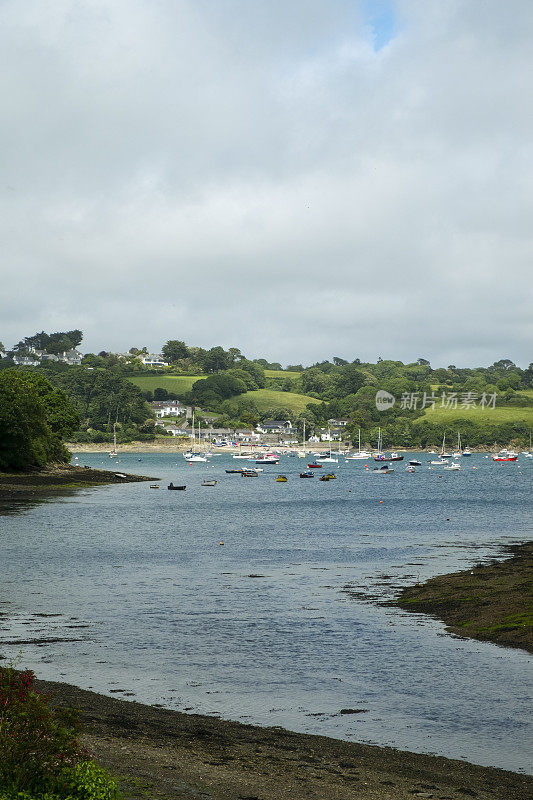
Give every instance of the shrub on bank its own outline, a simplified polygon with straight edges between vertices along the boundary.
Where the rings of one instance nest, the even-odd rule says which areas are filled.
[[[87,758],[87,754],[77,740],[79,728],[78,714],[72,710],[58,709],[50,706],[47,698],[35,690],[33,673],[28,670],[20,672],[11,667],[0,668],[0,800],[118,800],[119,796],[116,784],[106,772]]]

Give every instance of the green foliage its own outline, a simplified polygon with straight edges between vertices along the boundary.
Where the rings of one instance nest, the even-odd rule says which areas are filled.
[[[189,351],[184,341],[176,340],[169,340],[162,348],[161,352],[165,359],[167,361],[172,364],[178,363],[181,359],[185,359],[189,357]]]
[[[68,767],[64,768],[57,777],[54,788],[54,794],[59,798],[78,800],[119,800],[120,796],[116,782],[112,779],[106,771],[91,761],[83,761]]]
[[[235,395],[244,394],[247,390],[246,384],[241,380],[226,372],[210,376],[207,378],[197,381],[193,384],[191,392],[193,397],[200,406],[216,411],[218,407],[223,400]]]
[[[106,771],[86,759],[85,751],[78,742],[79,724],[78,714],[70,709],[59,709],[51,706],[47,698],[35,690],[33,673],[28,670],[19,672],[12,667],[0,668],[0,782],[2,789],[0,800],[93,800],[119,800],[118,788]]]
[[[201,361],[201,365],[204,372],[209,373],[213,373],[228,369],[232,363],[230,355],[224,351],[222,347],[218,346],[212,348],[206,352]]]
[[[52,462],[68,462],[70,455],[61,444],[61,437],[76,429],[79,417],[69,403],[64,393],[55,389],[42,376],[14,369],[0,371],[0,469],[23,469],[31,467],[43,467]]]
[[[46,698],[37,693],[34,687],[34,674],[30,671],[19,672],[12,667],[0,668],[0,782],[3,787],[13,790],[48,791],[59,773],[63,768],[72,766],[82,755],[82,750],[77,741],[77,718],[71,711],[53,709]]]
[[[145,403],[140,389],[117,373],[111,370],[99,371],[89,371],[81,367],[70,367],[60,372],[47,372],[48,378],[56,385],[62,388],[80,415],[83,427],[101,430],[109,430],[116,421],[126,425],[141,425],[151,414]]]
[[[30,347],[45,351],[51,354],[56,354],[76,348],[82,341],[83,335],[81,330],[76,329],[71,331],[59,332],[48,334],[43,331],[32,336],[26,337],[15,345],[14,349],[23,352],[27,352]]]

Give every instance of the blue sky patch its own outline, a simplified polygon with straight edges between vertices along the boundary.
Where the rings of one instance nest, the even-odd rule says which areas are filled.
[[[373,36],[373,45],[375,52],[381,49],[394,37],[396,30],[396,21],[393,0],[364,0],[362,9],[364,18],[367,25],[371,28]]]

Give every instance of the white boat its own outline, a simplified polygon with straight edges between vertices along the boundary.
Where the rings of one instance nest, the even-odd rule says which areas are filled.
[[[441,459],[448,459],[452,457],[452,453],[446,453],[445,448],[445,435],[444,433],[441,451],[439,455]]]
[[[267,453],[259,456],[255,461],[256,464],[278,464],[280,459],[280,458],[272,453]]]
[[[304,417],[303,422],[303,434],[302,449],[298,451],[297,451],[296,455],[300,458],[304,458],[306,455],[305,446],[306,448],[306,421]]]
[[[452,463],[446,463],[443,468],[443,470],[452,471],[459,471],[462,469],[460,465],[461,464],[459,464],[455,462],[450,462]]]
[[[408,461],[409,466],[422,466],[422,462],[416,459],[412,459]]]
[[[458,458],[462,456],[461,441],[460,435],[459,431],[457,435],[458,437],[457,449],[453,454],[453,458]]]
[[[195,427],[194,412],[193,415],[192,427],[193,435],[193,444],[190,450],[183,454],[184,458],[190,463],[201,462],[207,462],[207,457],[198,451],[194,452],[195,438]],[[199,430],[198,445],[200,445],[200,424],[198,425]]]
[[[472,455],[471,451],[468,448],[464,448],[462,452],[462,456],[467,457]]]
[[[116,423],[117,425],[116,421],[113,426],[113,450],[109,453],[109,457],[113,458],[118,456],[117,448],[116,431]]]
[[[322,454],[316,458],[317,461],[321,463],[338,463],[338,458],[333,457],[333,456],[330,450],[329,452]]]
[[[244,459],[248,460],[252,455],[251,451],[247,453],[242,453],[242,446],[240,442],[239,444],[239,450],[238,454],[233,454],[233,459]]]
[[[361,431],[359,427],[358,436],[358,449],[357,453],[351,454],[346,456],[346,460],[366,460],[372,457],[372,454],[368,452],[361,449]]]

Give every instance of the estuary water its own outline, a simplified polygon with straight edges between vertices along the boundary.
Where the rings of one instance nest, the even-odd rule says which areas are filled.
[[[62,680],[106,694],[181,710],[462,759],[531,773],[531,658],[527,653],[449,635],[439,621],[379,604],[394,597],[400,587],[502,555],[502,546],[531,538],[532,460],[497,464],[479,453],[463,460],[461,473],[427,468],[428,455],[419,455],[424,465],[409,475],[401,462],[392,476],[371,475],[359,461],[323,465],[338,475],[337,481],[302,480],[297,477],[308,460],[286,457],[251,480],[224,471],[248,465],[221,454],[206,464],[188,464],[180,454],[126,454],[112,461],[103,454],[80,454],[76,463],[160,477],[159,491],[144,483],[104,486],[18,510],[0,518],[2,579],[0,583],[0,652],[10,659],[22,651],[22,663],[48,680]],[[167,492],[168,480],[188,485],[185,492]],[[205,477],[218,480],[216,487],[202,487]],[[287,474],[288,483],[275,483],[279,472]]]

